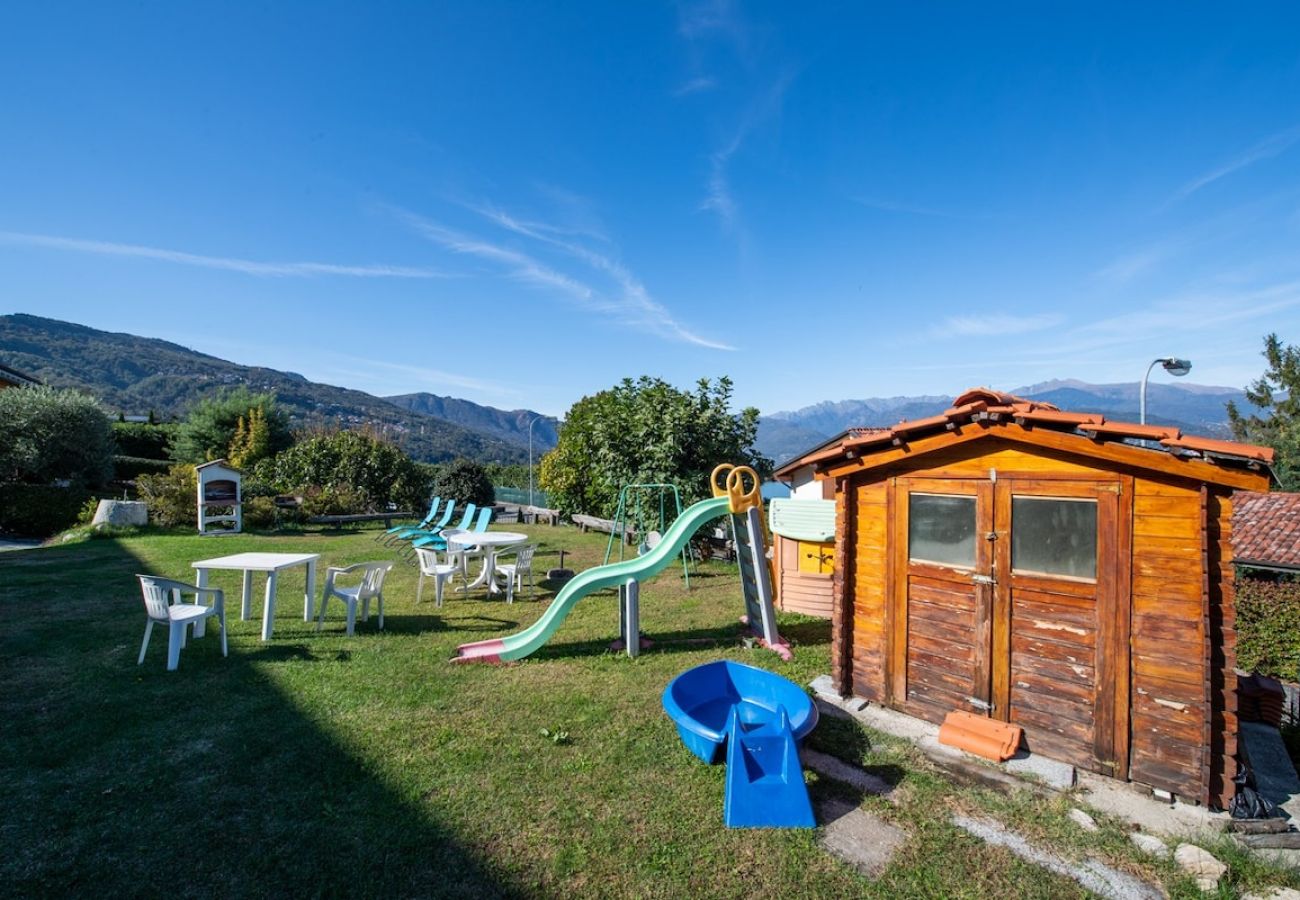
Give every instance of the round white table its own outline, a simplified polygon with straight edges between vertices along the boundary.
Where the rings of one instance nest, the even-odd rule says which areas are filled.
[[[451,529],[442,532],[450,550],[453,544],[463,550],[473,547],[483,548],[484,554],[484,564],[481,572],[474,581],[461,587],[463,592],[487,584],[489,595],[502,592],[502,587],[497,584],[495,578],[497,556],[512,547],[525,543],[529,540],[529,536],[523,533],[490,531],[478,533],[466,530]]]

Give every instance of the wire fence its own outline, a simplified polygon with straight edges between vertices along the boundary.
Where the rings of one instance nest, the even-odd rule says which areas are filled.
[[[530,493],[527,489],[503,487],[494,487],[494,493],[495,501],[499,503],[508,503],[518,505],[531,505],[544,508],[550,508],[549,499],[545,492],[534,489],[530,497]]]

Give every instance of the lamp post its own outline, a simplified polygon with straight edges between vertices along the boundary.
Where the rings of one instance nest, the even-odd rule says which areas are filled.
[[[540,417],[535,415],[530,422],[528,428],[529,454],[529,507],[533,506],[533,426]]]
[[[1192,367],[1191,361],[1174,357],[1156,358],[1151,362],[1142,379],[1140,389],[1140,424],[1146,425],[1146,399],[1148,378],[1155,365],[1159,364],[1171,375],[1178,377],[1187,375]]]

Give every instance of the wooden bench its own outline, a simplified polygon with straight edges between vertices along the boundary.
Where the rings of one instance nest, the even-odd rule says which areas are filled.
[[[348,524],[383,521],[385,528],[391,528],[393,520],[416,519],[416,514],[408,511],[396,511],[382,513],[314,516],[307,519],[308,524],[319,524],[337,527]]]
[[[570,519],[584,532],[592,530],[613,534],[621,530],[624,541],[630,545],[634,542],[636,533],[635,529],[627,528],[619,529],[617,523],[612,520],[603,519],[585,514],[573,514]]]

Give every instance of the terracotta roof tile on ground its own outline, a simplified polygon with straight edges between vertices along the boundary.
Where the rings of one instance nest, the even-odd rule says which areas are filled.
[[[1263,493],[1240,491],[1233,494],[1233,532],[1234,560],[1239,563],[1252,563],[1300,570],[1300,493]]]

